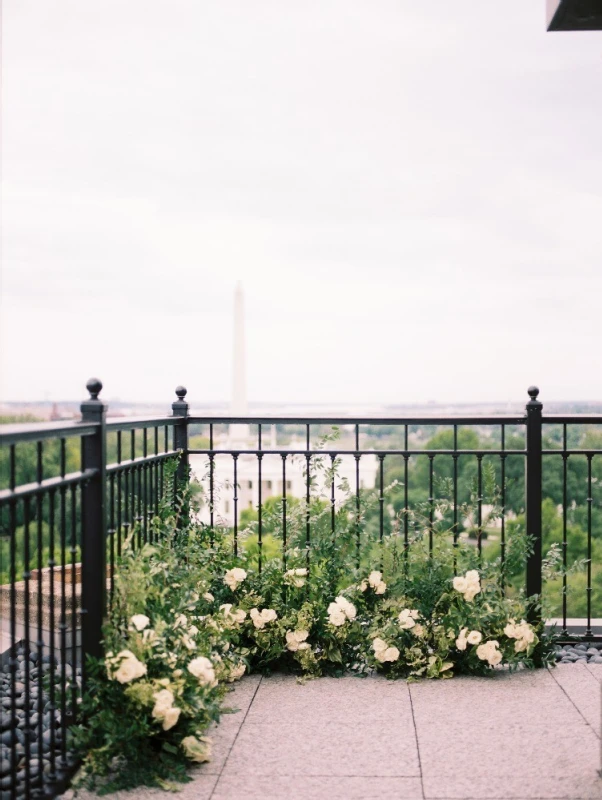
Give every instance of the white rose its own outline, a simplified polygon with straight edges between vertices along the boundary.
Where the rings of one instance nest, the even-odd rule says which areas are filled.
[[[182,614],[179,614],[176,618],[174,624],[174,629],[180,627],[187,627],[187,619],[186,615]]]
[[[460,593],[464,593],[468,588],[468,583],[465,577],[457,576],[453,578],[453,588]]]
[[[163,718],[163,722],[162,726],[165,731],[169,730],[177,724],[179,717],[181,713],[181,709],[177,707],[173,706],[167,710]]]
[[[468,589],[464,593],[464,599],[470,603],[474,598],[481,590],[479,586],[475,585],[469,585]]]
[[[505,625],[504,630],[504,634],[509,638],[517,638],[517,628],[512,620]]]
[[[181,745],[187,757],[191,760],[198,763],[206,762],[211,760],[212,741],[207,737],[202,737],[188,736],[182,740]]]
[[[299,642],[296,637],[294,632],[289,630],[285,633],[286,643],[287,649],[292,652],[296,652],[299,648]]]
[[[184,633],[181,638],[182,643],[188,650],[192,650],[196,649],[196,644],[188,634]]]
[[[425,630],[423,626],[421,624],[417,623],[412,629],[412,633],[416,636],[422,638],[425,634]]]
[[[466,572],[465,577],[469,585],[480,585],[480,578],[479,574],[477,570],[470,570]]]
[[[307,572],[308,572],[306,568],[297,568],[288,570],[285,574],[285,580],[292,585],[297,588],[301,588],[305,584],[306,580]]]
[[[456,640],[456,648],[461,651],[465,651],[467,646],[467,642],[466,635],[468,628],[463,628],[460,632],[458,637]]]
[[[277,618],[277,612],[272,609],[263,609],[261,613],[262,618],[264,619],[265,623],[269,623],[275,621]]]
[[[190,662],[187,667],[188,671],[198,680],[199,684],[208,686],[212,688],[217,685],[214,668],[210,660],[205,657],[200,656]]]
[[[400,655],[398,648],[391,646],[386,649],[384,653],[384,661],[393,662],[398,660]]]
[[[375,659],[381,663],[384,663],[386,660],[386,649],[384,650],[380,650],[376,652],[375,653]]]
[[[342,609],[335,607],[338,609],[329,614],[329,623],[336,627],[342,626],[346,621],[346,616]]]
[[[190,636],[194,636],[198,634],[198,629],[196,626],[192,625],[188,630],[188,632]]]
[[[301,642],[300,644],[299,642],[298,650],[306,650],[310,649],[311,645],[307,642]]]
[[[479,631],[473,630],[468,633],[467,638],[468,643],[472,645],[476,645],[480,643],[482,639],[482,635]]]
[[[400,628],[405,629],[412,629],[415,625],[415,619],[411,615],[411,611],[408,609],[403,609],[398,616],[398,621]]]
[[[368,583],[367,580],[362,580],[358,587],[361,592],[365,592],[366,591],[368,587]]]
[[[141,677],[146,674],[147,670],[146,665],[139,661],[135,655],[130,650],[123,650],[114,658],[121,659],[120,665],[111,677],[121,683],[127,683]]]
[[[372,649],[377,653],[386,651],[388,646],[386,642],[377,636],[372,643]]]
[[[224,582],[230,589],[234,591],[238,586],[242,582],[246,579],[247,573],[244,569],[240,568],[234,568],[225,572],[224,578]]]
[[[380,583],[382,582],[382,573],[378,571],[372,571],[368,577],[368,581],[370,586],[374,588]]]
[[[495,666],[502,661],[502,654],[499,650],[495,650],[491,652],[488,661],[491,666]]]
[[[210,592],[205,592],[203,595],[203,599],[204,599],[208,602],[212,602],[215,600],[214,595]]]
[[[385,582],[381,581],[374,587],[375,593],[375,594],[380,595],[384,594],[387,586]]]
[[[237,609],[237,611],[233,613],[233,617],[235,621],[239,624],[241,624],[246,618],[247,614],[245,610],[243,609]]]
[[[173,705],[174,699],[173,692],[168,689],[163,689],[154,693],[153,696],[155,703],[152,713],[153,718],[162,719],[166,711]]]
[[[131,625],[133,625],[137,631],[141,631],[149,625],[150,621],[149,617],[143,614],[138,614],[131,617],[130,621]]]
[[[342,596],[336,597],[335,603],[343,612],[348,619],[351,620],[355,619],[356,615],[356,608],[352,603]]]

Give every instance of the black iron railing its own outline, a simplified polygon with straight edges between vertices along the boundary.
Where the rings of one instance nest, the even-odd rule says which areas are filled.
[[[320,459],[332,471],[342,467],[347,472],[347,498],[355,518],[356,556],[360,564],[365,544],[363,529],[372,524],[378,542],[396,525],[406,554],[412,544],[412,510],[421,502],[432,528],[436,515],[439,479],[445,475],[449,486],[449,523],[454,543],[469,529],[479,555],[489,532],[484,484],[488,468],[495,472],[500,512],[495,534],[499,541],[502,584],[510,530],[520,516],[535,545],[528,561],[524,585],[528,596],[541,595],[544,485],[552,471],[561,527],[559,544],[563,566],[569,566],[573,517],[582,509],[579,531],[584,543],[586,601],[581,630],[571,623],[570,578],[562,577],[560,629],[565,636],[576,633],[585,641],[602,640],[596,621],[602,609],[594,607],[594,583],[602,577],[594,558],[602,521],[602,446],[596,438],[592,447],[580,432],[587,429],[602,430],[602,415],[543,416],[537,388],[531,387],[525,416],[359,417],[203,417],[191,415],[184,387],[177,387],[171,415],[152,419],[106,419],[106,407],[99,398],[101,382],[90,379],[81,422],[2,426],[3,486],[0,492],[2,562],[2,646],[3,692],[9,699],[11,771],[1,787],[13,797],[52,795],[61,790],[73,769],[66,744],[68,727],[78,716],[79,700],[85,688],[85,655],[102,655],[102,622],[113,591],[114,569],[126,539],[136,547],[154,539],[153,520],[166,497],[187,480],[192,465],[203,487],[202,520],[213,528],[219,524],[230,529],[235,553],[250,529],[257,538],[258,568],[263,568],[267,503],[272,498],[271,519],[277,509],[284,565],[292,505],[302,503],[304,544],[309,562],[314,531],[310,512],[315,463]],[[340,487],[332,479],[325,495],[330,531],[336,537]],[[475,516],[468,527],[461,514],[468,491],[466,474],[474,487]],[[483,437],[466,442],[465,431],[477,428]],[[367,521],[364,500],[372,492],[372,517]],[[341,430],[339,438],[321,438],[335,426]],[[175,479],[167,464],[178,457]],[[392,497],[388,488],[392,474],[397,479]],[[427,429],[442,436],[432,438],[425,443]]]

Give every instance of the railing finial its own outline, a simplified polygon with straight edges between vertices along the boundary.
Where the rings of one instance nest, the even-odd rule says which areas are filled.
[[[184,401],[184,399],[187,393],[187,389],[184,386],[180,385],[176,387],[175,392],[180,401]]]
[[[97,378],[91,378],[86,382],[86,387],[90,395],[90,400],[98,400],[98,396],[102,390],[103,386],[102,382]]]
[[[183,385],[178,385],[175,390],[178,399],[172,403],[172,415],[175,416],[188,417],[189,405],[185,399],[188,390]]]
[[[526,407],[541,407],[542,403],[537,399],[540,391],[538,387],[532,384],[527,390],[530,397],[530,400]]]

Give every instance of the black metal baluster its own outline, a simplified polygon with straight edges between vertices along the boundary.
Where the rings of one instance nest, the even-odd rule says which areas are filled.
[[[159,501],[160,497],[159,482],[159,426],[154,426],[154,447],[156,459],[154,465],[154,513],[157,517],[159,513]]]
[[[434,515],[434,456],[429,454],[429,541],[428,545],[429,549],[429,557],[432,557],[433,551],[433,537]]]
[[[67,559],[67,486],[60,486],[60,547],[61,569],[61,622],[59,626],[60,634],[60,649],[61,655],[60,670],[60,735],[61,753],[59,763],[59,771],[62,776],[66,775],[68,771],[66,744],[67,736],[67,709],[66,700],[67,696],[66,677],[67,647],[67,592],[66,581]],[[60,467],[61,477],[65,477],[66,463],[66,456],[65,439],[61,439],[61,463]]]
[[[355,524],[356,530],[356,564],[358,569],[360,568],[361,560],[361,545],[360,522],[360,489],[359,466],[360,459],[359,448],[359,425],[355,424],[355,431],[355,470],[356,488],[355,492],[356,514]]]
[[[41,690],[41,680],[44,650],[43,631],[43,604],[42,581],[43,557],[43,493],[39,492],[36,499],[37,549],[37,646],[38,691],[37,702],[38,723],[37,738],[38,751],[39,777],[35,782],[41,793],[44,783],[44,774],[42,768],[43,736],[44,694]],[[43,467],[42,463],[43,443],[38,441],[37,448],[36,481],[41,486],[43,479]]]
[[[77,685],[76,681],[77,651],[78,610],[76,583],[77,543],[77,486],[72,484],[70,488],[71,510],[71,538],[70,542],[71,564],[71,687],[71,721],[77,720]]]
[[[262,535],[262,462],[263,454],[261,453],[262,447],[262,428],[261,424],[258,424],[258,450],[259,452],[257,456],[258,464],[258,570],[261,575],[262,568],[262,548],[263,544]]]
[[[16,798],[17,767],[18,763],[17,744],[17,727],[16,688],[18,663],[16,625],[16,583],[17,579],[16,566],[16,501],[11,498],[9,509],[9,519],[11,539],[9,546],[10,550],[10,650],[9,658],[10,676],[10,694],[11,698],[10,713],[10,729],[11,733],[10,740],[11,753],[10,758],[11,767],[10,768],[11,784],[13,788],[12,798]],[[13,493],[16,485],[15,458],[15,445],[11,444],[9,454],[9,488]]]
[[[458,448],[458,426],[454,424],[453,429],[453,488],[453,542],[454,548],[457,548],[459,536],[458,521],[458,456],[457,452]],[[457,561],[455,552],[454,551],[453,562],[455,571]]]
[[[588,639],[593,638],[592,623],[592,594],[593,590],[592,583],[592,507],[593,503],[592,488],[592,466],[593,454],[589,453],[587,456],[587,481],[588,485],[587,508],[587,582],[586,590],[587,600],[587,625],[584,638]]]
[[[24,685],[24,722],[25,738],[24,742],[25,760],[25,791],[26,797],[30,797],[31,787],[31,741],[29,733],[30,729],[30,670],[31,666],[30,657],[30,528],[30,497],[25,497],[24,502],[24,570],[23,574],[24,584],[24,627],[23,650],[24,659],[23,663]]]
[[[124,521],[123,525],[124,533],[124,541],[128,542],[130,527],[130,513],[129,509],[130,503],[129,480],[130,472],[130,468],[126,466],[123,473],[124,477]],[[133,537],[130,545],[133,549],[134,545]]]
[[[311,456],[309,452],[310,450],[310,425],[306,423],[306,448],[307,452],[306,459],[306,567],[309,568],[310,558],[311,530]]]
[[[526,436],[526,525],[527,534],[532,537],[533,547],[527,559],[526,582],[526,597],[541,596],[542,588],[542,404],[538,399],[539,388],[532,386],[527,390],[531,400],[527,403]],[[541,616],[541,606],[531,601],[528,612],[528,622],[539,623]]]
[[[330,499],[331,507],[331,531],[332,539],[334,542],[336,535],[336,502],[335,493],[336,489],[335,474],[335,467],[336,453],[331,453],[330,457],[331,459],[331,495]]]
[[[148,430],[145,426],[142,431],[143,435],[143,457],[144,461],[142,469],[143,495],[143,511],[142,515],[143,533],[144,542],[148,543],[149,530],[148,529],[148,501],[149,497],[148,492],[148,466],[146,460],[148,456]]]
[[[115,554],[115,474],[109,475],[109,496],[110,516],[108,533],[109,541],[109,567],[110,575],[109,598],[109,603],[112,608],[114,588]]]
[[[213,532],[214,522],[214,456],[213,451],[214,447],[213,424],[210,424],[209,428],[210,432],[209,443],[210,452],[209,457],[210,479],[210,529],[211,527],[210,539],[211,547],[213,544],[214,536]]]
[[[379,455],[379,476],[380,480],[379,493],[379,540],[381,557],[380,555],[380,566],[382,571],[384,567],[384,487],[384,455]]]
[[[286,551],[287,543],[287,496],[286,473],[286,453],[281,453],[282,463],[282,482],[283,486],[282,497],[282,523],[283,541],[282,545],[283,563],[283,569],[286,570],[287,560],[287,555]]]
[[[482,456],[480,453],[477,457],[478,470],[477,475],[477,544],[479,560],[481,564],[482,556],[482,479]]]
[[[233,457],[234,481],[233,491],[234,491],[233,497],[234,515],[234,555],[238,556],[238,479],[237,470],[238,454],[234,452]]]
[[[49,558],[48,562],[49,570],[49,625],[50,629],[49,650],[49,703],[48,710],[50,718],[49,725],[50,740],[49,767],[48,780],[51,788],[57,779],[56,770],[56,716],[55,678],[56,670],[55,639],[55,593],[54,580],[55,554],[55,492],[51,491],[49,495]]]
[[[562,591],[562,634],[567,636],[567,595],[568,591],[567,582],[568,546],[567,533],[568,495],[568,463],[567,426],[565,422],[563,426],[563,500],[562,526],[563,528],[562,553],[563,572]]]
[[[122,535],[122,506],[123,504],[122,481],[123,472],[120,468],[117,473],[117,552],[117,556],[121,558]],[[121,438],[121,431],[117,431],[117,463],[120,465],[122,461]]]
[[[408,427],[407,423],[404,427],[404,514],[404,574],[407,579],[408,572],[409,535],[409,507],[408,484],[409,469],[408,438]]]
[[[505,527],[506,513],[506,475],[505,471],[506,465],[505,442],[505,425],[501,424],[501,447],[502,453],[500,457],[501,461],[500,465],[501,473],[501,570],[500,583],[502,592],[504,596],[506,588],[505,583],[506,545]]]

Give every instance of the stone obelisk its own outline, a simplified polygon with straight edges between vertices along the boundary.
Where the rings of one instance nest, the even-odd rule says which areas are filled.
[[[246,385],[244,298],[242,283],[238,282],[235,290],[234,301],[234,329],[231,415],[237,417],[245,417],[248,413],[247,406]],[[231,446],[239,446],[248,445],[249,435],[249,426],[245,424],[230,425],[229,437]]]

